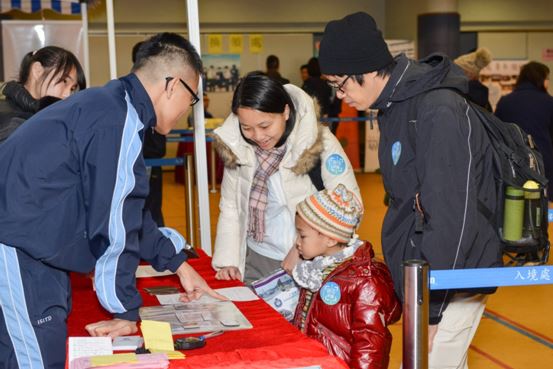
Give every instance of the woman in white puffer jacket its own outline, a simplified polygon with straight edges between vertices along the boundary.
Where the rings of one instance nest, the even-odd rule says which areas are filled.
[[[350,163],[337,139],[327,128],[318,122],[312,98],[299,88],[291,84],[283,85],[262,74],[250,73],[237,85],[232,102],[232,112],[221,127],[213,131],[217,151],[225,163],[225,169],[221,190],[220,211],[212,266],[217,270],[217,279],[242,279],[248,284],[269,274],[281,266],[290,271],[300,257],[294,247],[295,229],[294,221],[296,204],[318,190],[312,180],[322,179],[325,188],[333,188],[341,182],[360,197],[359,189]],[[318,170],[320,174],[312,174]]]

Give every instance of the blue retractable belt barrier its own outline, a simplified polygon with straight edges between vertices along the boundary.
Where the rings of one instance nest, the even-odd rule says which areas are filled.
[[[167,138],[167,142],[193,142],[195,141],[193,136],[185,136],[181,137],[177,136],[168,136]],[[205,140],[207,142],[212,142],[213,140],[214,139],[210,137],[206,137]]]
[[[368,116],[366,117],[340,117],[342,118],[335,117],[331,117],[321,118],[321,122],[334,122],[353,121],[358,121],[360,122],[374,119],[374,117]]]
[[[454,270],[435,270],[430,272],[430,290],[474,288],[508,286],[538,285],[553,284],[553,266],[548,265],[544,266],[515,267],[493,268],[464,269]]]
[[[178,158],[171,158],[149,159],[145,159],[145,165],[150,167],[157,166],[181,166],[185,165],[184,160],[185,159],[181,158],[177,157]]]

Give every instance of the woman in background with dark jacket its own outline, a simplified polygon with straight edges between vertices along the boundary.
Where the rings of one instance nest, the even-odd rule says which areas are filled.
[[[496,116],[506,122],[513,122],[522,128],[526,133],[530,134],[543,157],[546,177],[549,181],[548,188],[548,195],[549,201],[553,201],[553,143],[552,139],[553,129],[553,97],[548,92],[550,70],[546,65],[532,61],[522,67],[513,92],[503,97],[499,101],[495,112]]]
[[[319,105],[321,117],[325,117],[331,114],[331,108],[332,88],[321,78],[321,74],[318,59],[314,57],[309,60],[307,65],[308,79],[303,82],[302,89],[311,96],[316,98]]]
[[[2,92],[6,99],[0,102],[0,143],[6,139],[25,121],[41,109],[59,100],[68,97],[75,91],[86,88],[86,82],[83,70],[77,58],[70,51],[54,46],[49,46],[27,53],[21,63],[18,80],[7,82],[4,86]]]

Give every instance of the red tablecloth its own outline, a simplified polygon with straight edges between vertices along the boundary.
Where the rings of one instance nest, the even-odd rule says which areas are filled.
[[[235,302],[237,306],[252,324],[253,328],[248,330],[228,331],[221,336],[210,338],[204,348],[184,351],[187,359],[172,361],[170,368],[284,368],[319,365],[323,368],[348,368],[342,361],[329,355],[324,347],[317,341],[307,338],[262,300],[248,302]],[[73,336],[87,336],[85,325],[99,320],[110,319],[110,315],[101,307],[91,286],[91,280],[83,276],[74,274],[72,278],[73,300],[73,309],[68,321],[68,335]],[[210,265],[210,258],[203,253],[200,258],[190,260],[190,264],[203,276],[211,287],[219,288],[242,285],[235,281],[219,281],[214,279],[214,272]],[[137,279],[137,285],[143,297],[145,306],[158,305],[157,299],[144,291],[144,287],[163,285],[180,286],[177,276]]]

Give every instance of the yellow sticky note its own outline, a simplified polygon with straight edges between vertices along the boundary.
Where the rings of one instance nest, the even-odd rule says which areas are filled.
[[[141,324],[141,328],[144,339],[146,349],[155,350],[160,350],[173,351],[174,347],[170,324],[167,322],[162,322],[147,320],[143,320]]]
[[[151,350],[152,353],[162,353],[166,354],[166,355],[169,360],[179,359],[183,359],[186,357],[185,356],[182,352],[178,351],[174,351],[156,350]]]
[[[264,45],[263,44],[263,35],[259,34],[251,34],[249,37],[249,44],[250,52],[253,53],[261,53],[263,50]]]
[[[223,52],[223,38],[221,34],[211,34],[209,35],[208,36],[208,54],[222,54]]]
[[[94,356],[90,357],[90,365],[93,367],[98,367],[118,364],[131,363],[137,363],[138,359],[136,358],[136,354],[130,353],[124,354],[106,355],[98,356]]]
[[[241,34],[230,34],[229,37],[229,52],[233,54],[239,54],[243,52],[243,35]]]

